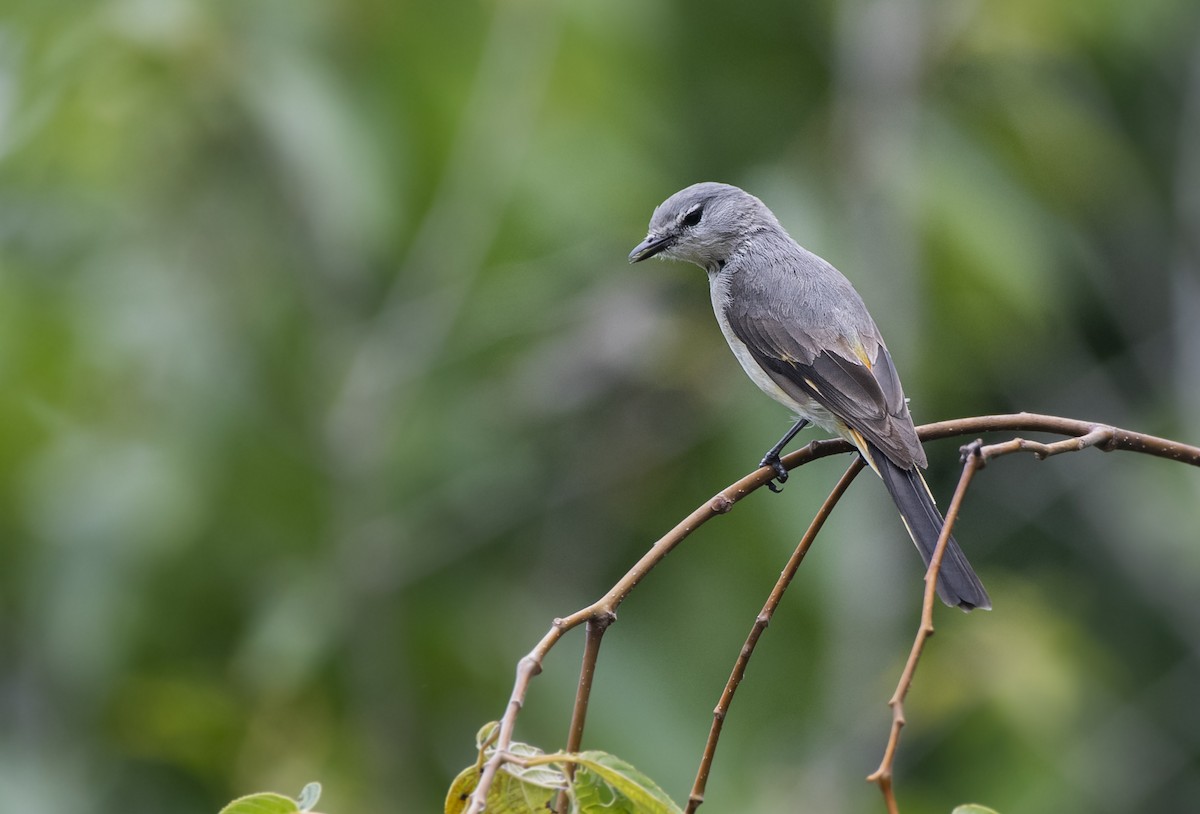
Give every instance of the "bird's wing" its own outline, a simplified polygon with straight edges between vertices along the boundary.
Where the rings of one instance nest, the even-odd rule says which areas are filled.
[[[888,351],[856,293],[851,293],[852,303],[862,308],[852,319],[826,317],[786,297],[770,296],[731,297],[727,303],[727,316],[732,331],[745,344],[758,363],[784,391],[816,401],[850,428],[882,450],[895,463],[904,469],[927,465],[924,453],[916,434],[896,371]],[[835,320],[851,327],[839,331],[830,326]]]

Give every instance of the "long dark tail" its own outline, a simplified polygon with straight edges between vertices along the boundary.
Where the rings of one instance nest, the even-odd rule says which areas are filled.
[[[944,521],[918,468],[902,469],[888,459],[886,455],[872,444],[868,444],[877,469],[927,567],[932,558]],[[976,608],[991,609],[990,598],[953,536],[949,540],[940,566],[937,587],[938,596],[948,605],[957,606],[968,611]]]

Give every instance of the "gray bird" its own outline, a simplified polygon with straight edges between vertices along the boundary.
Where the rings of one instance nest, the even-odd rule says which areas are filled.
[[[798,421],[759,463],[772,468],[780,484],[788,477],[778,455],[790,440],[810,421],[850,441],[883,481],[927,566],[945,523],[920,472],[927,464],[892,359],[859,293],[837,269],[795,242],[761,200],[734,186],[709,182],[696,184],[675,193],[654,210],[647,237],[628,255],[631,263],[656,257],[690,262],[707,270],[715,314],[728,344],[747,374],[764,392],[794,412]],[[990,609],[990,599],[954,538],[949,539],[936,586],[944,603],[964,609]]]

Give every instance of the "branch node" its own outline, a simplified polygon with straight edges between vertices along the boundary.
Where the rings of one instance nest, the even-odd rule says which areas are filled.
[[[1096,427],[1093,431],[1101,434],[1103,440],[1097,443],[1095,446],[1103,452],[1109,452],[1114,451],[1118,448],[1115,428],[1107,425],[1101,425]]]
[[[542,671],[542,667],[541,660],[535,657],[531,654],[527,654],[518,662],[518,672],[525,672],[531,676],[539,675]]]
[[[719,493],[711,499],[709,505],[711,510],[717,514],[723,514],[727,513],[733,508],[734,502],[727,497],[724,493]]]
[[[971,459],[975,459],[977,468],[981,468],[987,464],[986,457],[982,454],[983,444],[982,439],[978,438],[960,447],[960,463],[967,464]]]

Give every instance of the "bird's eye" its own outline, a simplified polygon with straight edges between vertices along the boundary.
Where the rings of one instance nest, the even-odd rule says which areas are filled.
[[[703,206],[696,206],[687,212],[682,219],[681,222],[682,226],[691,227],[697,225],[701,220],[703,213]]]

